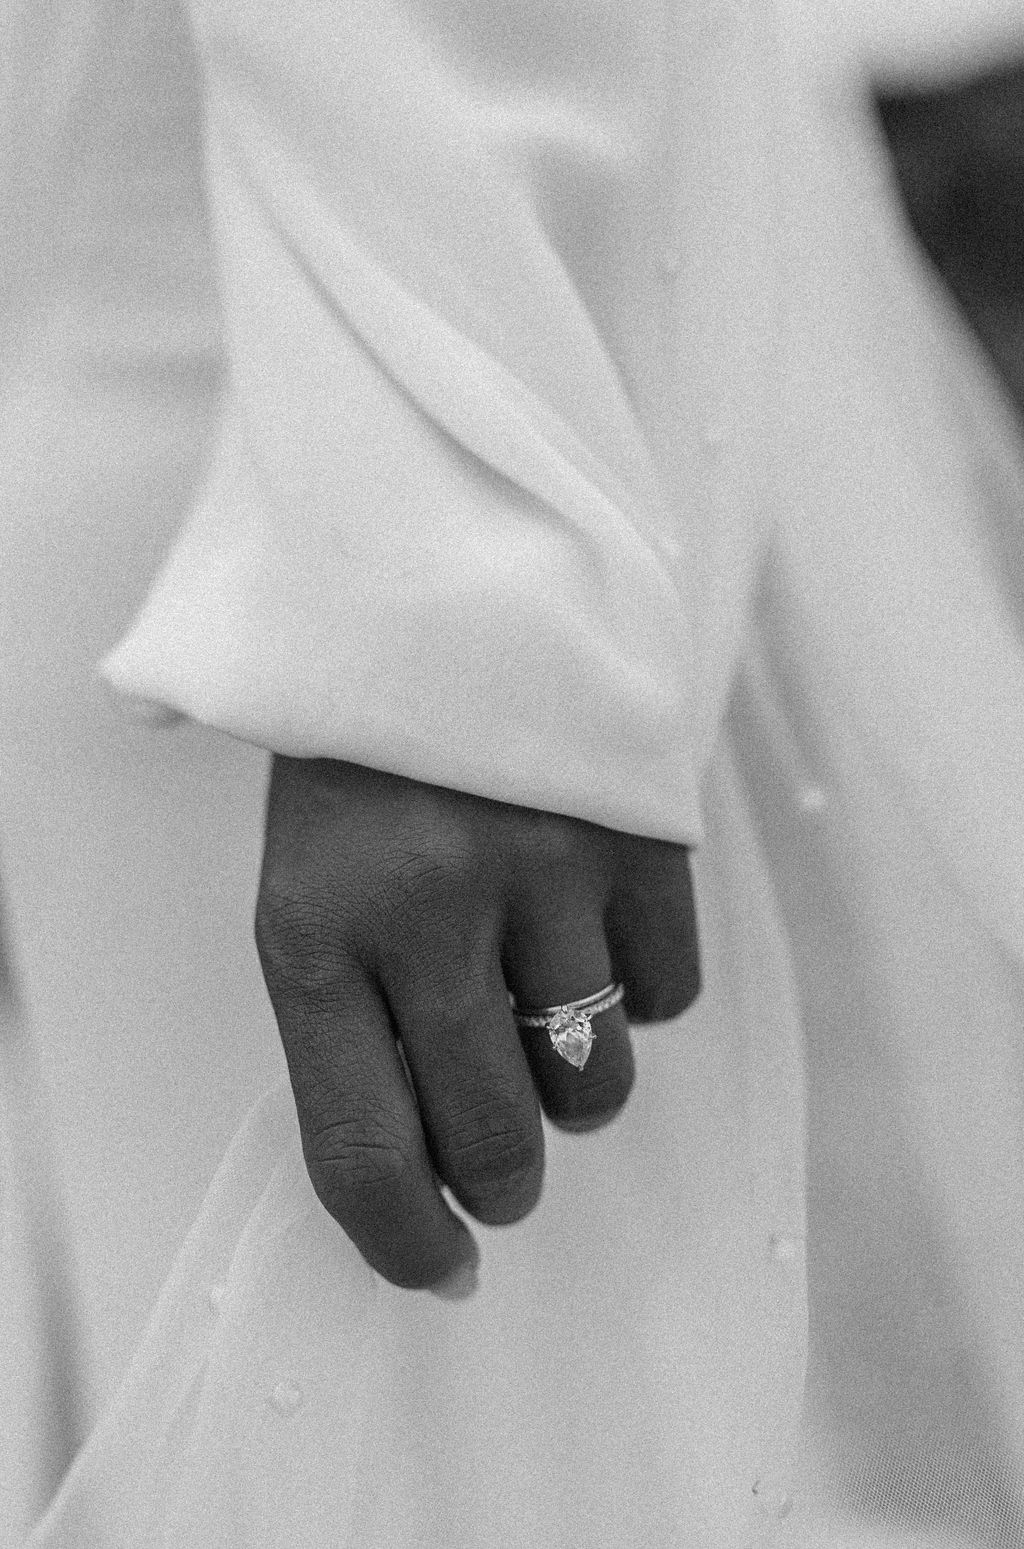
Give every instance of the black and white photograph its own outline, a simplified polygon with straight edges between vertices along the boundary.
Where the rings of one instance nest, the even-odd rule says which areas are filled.
[[[0,0],[0,1549],[1024,1549],[1024,0]]]

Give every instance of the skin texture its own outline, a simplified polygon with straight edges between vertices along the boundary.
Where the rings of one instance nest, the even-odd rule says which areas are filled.
[[[614,1118],[628,1098],[635,1072],[627,1024],[667,1020],[692,1004],[699,986],[697,935],[688,853],[681,845],[619,833],[569,817],[501,804],[346,763],[276,757],[273,761],[256,927],[261,962],[286,1052],[308,1170],[317,1195],[376,1271],[400,1287],[433,1288],[464,1272],[478,1254],[471,1234],[441,1193],[444,1185],[467,1215],[492,1226],[517,1222],[535,1206],[541,1193],[544,1145],[541,1115],[567,1130],[592,1130]],[[525,1007],[557,1004],[592,993],[615,979],[625,982],[626,1004],[594,1019],[595,1045],[582,1073],[557,1056],[543,1030],[518,1032],[508,1004],[508,989]]]

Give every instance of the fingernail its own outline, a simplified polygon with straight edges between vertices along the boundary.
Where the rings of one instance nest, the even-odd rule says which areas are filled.
[[[466,1300],[476,1292],[479,1284],[478,1275],[478,1258],[475,1254],[472,1258],[465,1260],[445,1278],[430,1288],[430,1293],[444,1300],[455,1301]]]

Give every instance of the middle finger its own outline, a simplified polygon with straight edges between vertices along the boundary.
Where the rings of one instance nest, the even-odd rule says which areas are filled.
[[[524,1217],[539,1199],[543,1168],[543,1133],[536,1093],[511,1013],[497,950],[477,954],[477,961],[453,961],[450,949],[438,942],[436,950],[420,950],[384,970],[384,988],[407,1061],[434,1167],[461,1205],[479,1221],[494,1225],[507,1224]]]

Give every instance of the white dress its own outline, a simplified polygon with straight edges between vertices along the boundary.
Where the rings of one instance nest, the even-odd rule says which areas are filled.
[[[251,0],[196,0],[192,20],[206,77],[207,171],[231,381],[220,405],[198,371],[113,384],[61,315],[20,391],[7,647],[25,666],[5,688],[4,872],[26,1000],[47,1068],[106,1410],[30,1542],[37,1549],[82,1545],[516,1549],[624,1546],[1002,1549],[1024,1539],[1024,1083],[1018,1044],[1024,1004],[1024,663],[1019,428],[901,221],[854,59],[872,52],[822,19],[738,3],[389,0],[296,10]],[[679,1024],[638,1033],[636,1095],[612,1128],[580,1140],[549,1132],[545,1198],[519,1227],[481,1230],[482,1288],[461,1305],[394,1290],[366,1267],[312,1195],[246,929],[258,852],[263,756],[244,744],[337,756],[651,835],[695,842],[706,989]],[[90,504],[62,505],[46,475],[55,404],[104,406],[111,394],[132,420],[117,463],[101,435]],[[121,637],[104,671],[122,695],[198,722],[159,738],[103,709],[88,668]],[[949,69],[978,9],[918,35],[920,67]],[[127,627],[193,481],[190,515],[132,627]],[[1024,29],[1009,5],[988,16],[985,38]],[[122,1383],[124,1355],[161,1280],[164,1287]]]

